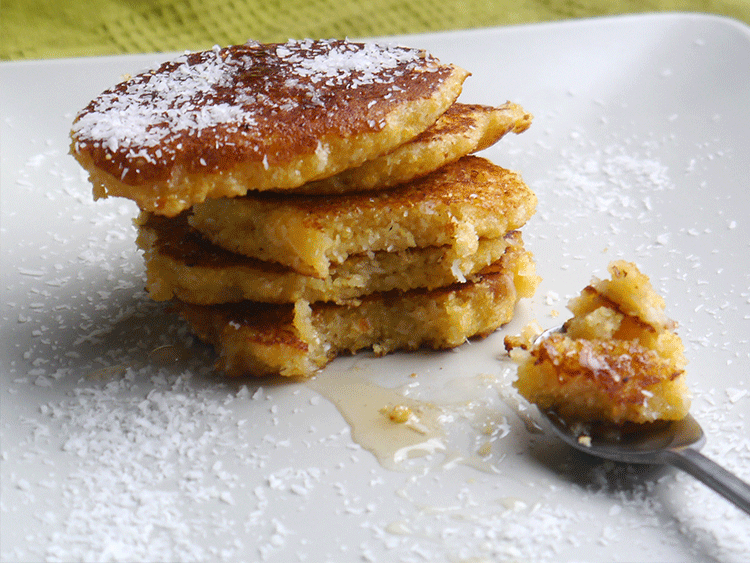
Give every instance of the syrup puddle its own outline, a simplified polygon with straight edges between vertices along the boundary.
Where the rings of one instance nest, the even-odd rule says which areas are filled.
[[[499,473],[496,465],[503,457],[492,444],[510,432],[506,417],[501,414],[502,403],[496,391],[501,384],[498,378],[486,375],[457,379],[444,383],[440,389],[430,390],[428,399],[416,399],[408,395],[421,383],[414,381],[397,388],[387,388],[372,382],[356,371],[335,372],[331,369],[306,382],[309,387],[334,404],[350,427],[353,441],[374,455],[380,464],[387,469],[401,471],[414,469],[417,457],[429,462],[439,454],[440,465],[445,471],[459,465],[467,465],[484,472]]]
[[[403,470],[404,461],[412,458],[427,456],[446,449],[441,410],[437,405],[415,400],[405,396],[399,389],[389,389],[360,378],[355,374],[322,374],[307,382],[308,386],[333,403],[350,426],[352,439],[375,456],[383,467],[394,470]]]

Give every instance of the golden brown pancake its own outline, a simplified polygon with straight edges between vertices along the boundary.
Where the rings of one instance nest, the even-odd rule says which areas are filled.
[[[171,217],[207,198],[241,196],[249,190],[288,189],[337,173],[396,148],[429,127],[457,99],[467,72],[452,65],[445,65],[422,50],[340,40],[320,41],[305,40],[278,44],[250,43],[188,54],[134,77],[101,94],[77,115],[72,128],[72,154],[89,173],[96,197],[121,196],[135,200],[142,209]]]
[[[154,300],[171,300],[201,339],[217,347],[219,368],[232,376],[277,374],[300,377],[310,376],[338,355],[371,348],[375,354],[422,347],[452,348],[475,336],[484,336],[511,319],[518,299],[532,296],[540,280],[518,230],[535,213],[536,197],[517,174],[470,154],[490,146],[508,133],[527,129],[532,117],[515,104],[494,107],[455,103],[468,72],[417,49],[342,40],[308,40],[274,44],[250,43],[188,54],[127,80],[102,93],[76,116],[71,132],[71,153],[89,174],[95,198],[115,196],[133,199],[141,209],[137,243],[145,253],[148,292]]]
[[[308,183],[295,191],[313,194],[342,193],[351,191],[385,189],[427,174],[468,154],[486,149],[510,132],[518,134],[529,128],[533,117],[524,111],[521,106],[508,102],[500,107],[454,103],[433,125],[413,139],[396,148],[391,152],[368,161],[358,167],[349,169],[329,178]]]
[[[568,304],[574,316],[564,324],[563,331],[534,344],[532,331],[521,337],[506,338],[506,346],[519,364],[516,386],[523,396],[543,409],[553,409],[566,420],[588,422],[597,421],[616,424],[634,423],[638,424],[663,420],[679,420],[687,415],[690,403],[689,392],[685,382],[685,367],[684,346],[675,331],[676,324],[664,315],[665,302],[654,290],[648,278],[634,264],[620,260],[609,264],[612,280],[596,280]]]
[[[512,245],[500,260],[481,271],[474,281],[431,290],[397,291],[370,295],[358,303],[349,305],[298,302],[293,305],[272,305],[245,301],[238,304],[205,306],[180,304],[181,313],[201,339],[214,345],[219,355],[217,367],[231,376],[280,374],[284,376],[305,377],[312,375],[338,355],[371,348],[376,354],[384,354],[400,349],[413,350],[423,346],[438,349],[453,348],[475,336],[485,336],[512,319],[514,307],[519,298],[531,296],[538,283],[531,257],[521,246]]]
[[[187,303],[214,304],[247,300],[276,303],[290,303],[298,300],[343,302],[372,293],[397,289],[402,291],[420,287],[429,289],[471,279],[472,275],[501,257],[509,243],[521,238],[518,232],[494,239],[480,239],[476,253],[459,259],[451,246],[417,248],[391,253],[382,251],[352,255],[344,263],[333,266],[326,279],[302,275],[287,267],[235,254],[212,244],[188,225],[185,213],[171,219],[143,212],[139,219],[137,244],[144,251],[147,277],[146,287],[151,298],[158,301],[177,299]]]
[[[350,255],[378,251],[394,252],[416,247],[451,246],[459,258],[475,254],[480,238],[497,238],[521,227],[534,213],[537,199],[518,174],[495,165],[481,157],[467,156],[424,177],[386,191],[353,193],[327,196],[254,194],[240,198],[208,200],[195,206],[189,223],[214,243],[232,252],[285,265],[301,273],[325,278],[330,274],[331,266],[345,261]]]

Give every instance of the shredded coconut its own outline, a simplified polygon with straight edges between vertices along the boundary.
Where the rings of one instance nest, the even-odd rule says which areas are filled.
[[[266,136],[284,133],[283,120],[301,121],[311,109],[319,119],[321,108],[333,116],[352,101],[369,97],[366,93],[358,94],[357,90],[369,87],[398,88],[398,80],[411,72],[431,73],[439,68],[437,61],[420,50],[388,45],[342,41],[311,41],[307,40],[268,47],[255,43],[183,55],[154,70],[140,74],[101,94],[79,113],[73,125],[72,134],[77,152],[104,151],[103,164],[115,166],[123,182],[180,161],[211,170],[211,162],[197,151],[200,144],[212,147],[217,151],[236,151],[246,144],[253,151],[262,151]],[[371,119],[373,128],[378,126],[379,115],[376,111]],[[384,104],[391,99],[383,93],[377,97]]]

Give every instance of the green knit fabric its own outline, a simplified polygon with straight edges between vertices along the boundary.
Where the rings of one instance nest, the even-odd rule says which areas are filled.
[[[496,26],[615,14],[667,11],[684,11],[710,13],[728,16],[750,24],[750,0],[345,0],[0,0],[0,23],[2,34],[1,59],[28,59],[201,49],[213,46],[240,43],[252,38],[261,41],[284,41],[290,38],[366,37]]]

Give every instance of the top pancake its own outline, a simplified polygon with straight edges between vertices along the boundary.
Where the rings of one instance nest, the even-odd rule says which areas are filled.
[[[288,189],[332,175],[394,149],[429,127],[457,98],[468,72],[452,65],[445,65],[422,50],[340,40],[320,41],[305,40],[278,44],[251,43],[184,55],[153,70],[138,75],[101,94],[79,113],[72,127],[72,154],[90,174],[95,197],[120,196],[135,200],[142,209],[170,217],[208,198],[242,196],[249,190]]]

